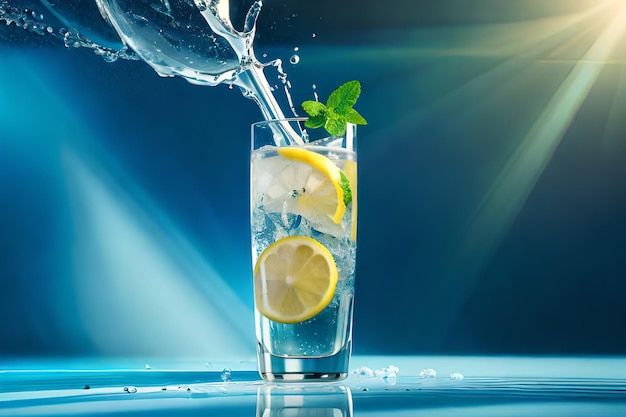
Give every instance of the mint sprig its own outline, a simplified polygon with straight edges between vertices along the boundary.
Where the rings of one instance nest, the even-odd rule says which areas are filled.
[[[302,102],[302,108],[309,116],[305,123],[305,127],[313,129],[315,128],[324,127],[331,136],[341,136],[345,134],[348,123],[360,125],[366,125],[367,121],[353,108],[361,92],[361,86],[359,81],[353,80],[345,83],[332,92],[328,98],[326,104],[316,101],[310,100]]]

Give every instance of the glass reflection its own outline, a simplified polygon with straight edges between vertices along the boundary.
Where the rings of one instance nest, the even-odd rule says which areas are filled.
[[[256,417],[353,417],[352,394],[348,387],[338,385],[294,386],[268,384],[259,388],[257,396],[257,402]]]

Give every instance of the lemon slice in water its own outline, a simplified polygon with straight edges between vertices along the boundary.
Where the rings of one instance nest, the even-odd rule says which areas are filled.
[[[295,147],[278,148],[278,154],[293,162],[285,167],[274,179],[272,185],[268,189],[265,204],[267,208],[273,206],[282,207],[285,203],[289,211],[299,214],[315,223],[323,223],[324,219],[330,219],[335,224],[339,224],[351,199],[350,183],[344,173],[327,157],[307,149]]]
[[[266,248],[261,254],[256,263],[254,270],[254,294],[256,307],[260,313],[271,320],[282,323],[291,324],[302,322],[313,317],[323,310],[330,302],[334,294],[338,278],[338,273],[336,265],[331,253],[321,244],[313,238],[302,236],[292,236],[278,240]]]

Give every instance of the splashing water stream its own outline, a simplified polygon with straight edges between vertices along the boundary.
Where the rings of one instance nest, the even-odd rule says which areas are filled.
[[[118,32],[125,44],[129,45],[144,60],[163,76],[179,75],[196,84],[214,86],[224,82],[239,86],[246,97],[251,98],[258,104],[265,119],[281,119],[285,117],[273,95],[269,84],[263,72],[263,66],[256,58],[253,51],[253,42],[256,30],[256,24],[262,5],[262,0],[255,0],[247,12],[242,32],[236,30],[231,23],[228,0],[156,0],[141,3],[131,0],[95,0],[103,15]],[[300,142],[300,136],[286,124],[275,134],[276,142]]]
[[[194,84],[209,86],[228,84],[239,87],[245,97],[253,99],[259,107],[264,119],[284,119],[285,115],[273,94],[264,72],[265,67],[271,65],[278,67],[280,73],[280,59],[263,64],[256,59],[253,48],[257,20],[262,7],[262,0],[255,0],[247,11],[242,31],[236,30],[231,22],[229,10],[229,0],[101,0],[72,2],[12,0],[0,0],[0,21],[18,26],[41,35],[52,34],[62,38],[67,47],[89,47],[109,62],[119,58],[140,59],[147,63],[160,75],[165,77],[180,76]],[[275,134],[275,142],[302,143],[302,134],[294,132],[286,123]],[[35,11],[34,3],[38,3],[65,27],[55,33],[53,28],[43,23],[43,15]],[[288,89],[284,89],[287,101],[291,103]],[[119,37],[122,43],[116,43],[115,36]],[[98,18],[94,19],[94,10],[98,12]],[[282,77],[283,82],[287,84],[286,77]]]

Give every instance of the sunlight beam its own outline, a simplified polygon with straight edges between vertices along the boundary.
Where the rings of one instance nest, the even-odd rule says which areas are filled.
[[[603,64],[609,57],[626,29],[626,10],[621,10],[566,78],[498,176],[485,196],[467,230],[459,248],[463,264],[473,264],[478,268],[483,266],[505,236],[562,139],[585,100],[603,68]]]
[[[429,295],[435,299],[446,297],[445,308],[437,305],[430,311],[430,316],[437,318],[437,326],[431,328],[428,336],[434,340],[443,340],[452,336],[450,332],[465,307],[465,301],[469,299],[479,276],[488,265],[506,236],[555,151],[558,147],[603,69],[626,31],[626,9],[622,9],[617,13],[613,14],[604,29],[559,85],[540,115],[532,125],[485,193],[466,226],[441,264],[437,281]]]
[[[122,187],[103,170],[67,148],[64,154],[64,162],[75,222],[75,290],[80,322],[84,332],[101,354],[118,357],[138,355],[147,359],[159,357],[214,360],[254,358],[252,310],[243,303],[212,266],[202,259],[176,230],[175,225],[168,225],[143,199],[137,200],[137,192],[129,193],[127,180]],[[218,233],[207,238],[219,241],[221,237]]]

